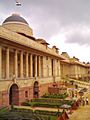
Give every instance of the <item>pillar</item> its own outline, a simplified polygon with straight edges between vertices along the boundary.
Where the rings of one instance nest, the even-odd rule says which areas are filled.
[[[28,77],[28,53],[26,53],[26,77]]]
[[[15,75],[16,79],[18,75],[18,63],[17,54],[17,50],[15,50]]]
[[[7,48],[6,51],[6,78],[9,78],[9,48]]]
[[[35,54],[35,77],[37,77],[37,56]]]
[[[0,80],[2,77],[2,47],[0,45]]]
[[[53,59],[53,75],[55,78],[57,70],[56,67],[56,61],[57,60]]]
[[[41,59],[40,58],[42,57],[38,56],[39,58],[38,57],[39,61],[39,65],[38,69],[39,73],[39,77],[41,77]]]
[[[44,71],[43,68],[44,70],[43,61],[43,56],[40,57],[41,65],[41,77],[45,76],[44,75]]]
[[[23,78],[23,51],[21,51],[20,56],[20,77]]]
[[[33,66],[32,63],[33,65],[32,57],[33,57],[31,53],[30,55],[30,77],[34,76],[33,75]]]

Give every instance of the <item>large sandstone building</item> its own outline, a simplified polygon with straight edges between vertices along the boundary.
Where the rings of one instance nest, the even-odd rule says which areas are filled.
[[[49,44],[43,39],[36,39],[33,35],[33,31],[29,26],[29,25],[26,20],[19,15],[17,14],[13,14],[4,21],[0,27],[0,106],[7,106],[11,104],[19,105],[23,102],[27,100],[29,100],[35,97],[39,97],[48,92],[48,87],[52,85],[55,81],[58,85],[59,86],[62,79],[67,76],[68,77],[75,79],[82,79],[82,77],[86,74],[90,74],[90,69],[89,65],[82,63],[81,63],[74,57],[75,58],[70,58],[66,53],[62,53],[62,55],[59,54],[58,48],[55,45],[51,48],[48,47]]]

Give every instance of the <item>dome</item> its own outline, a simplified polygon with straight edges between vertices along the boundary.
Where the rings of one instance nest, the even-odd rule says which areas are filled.
[[[18,14],[12,14],[12,15],[5,19],[3,23],[2,24],[3,27],[9,30],[17,33],[24,34],[27,36],[33,36],[33,31],[31,27],[30,29],[30,27],[26,20]]]
[[[12,14],[12,15],[5,19],[3,23],[4,25],[4,23],[13,22],[18,22],[23,23],[28,25],[27,21],[22,17],[18,14]]]

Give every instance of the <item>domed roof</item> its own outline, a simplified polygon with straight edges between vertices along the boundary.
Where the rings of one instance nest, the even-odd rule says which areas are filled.
[[[22,17],[18,14],[12,14],[12,15],[5,19],[3,23],[4,24],[5,23],[12,22],[16,22],[23,23],[28,25],[27,21]]]

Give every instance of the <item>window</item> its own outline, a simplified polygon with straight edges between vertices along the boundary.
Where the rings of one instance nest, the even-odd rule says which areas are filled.
[[[46,56],[46,60],[48,60],[48,56]]]
[[[25,91],[25,96],[27,99],[28,95],[28,91]]]

